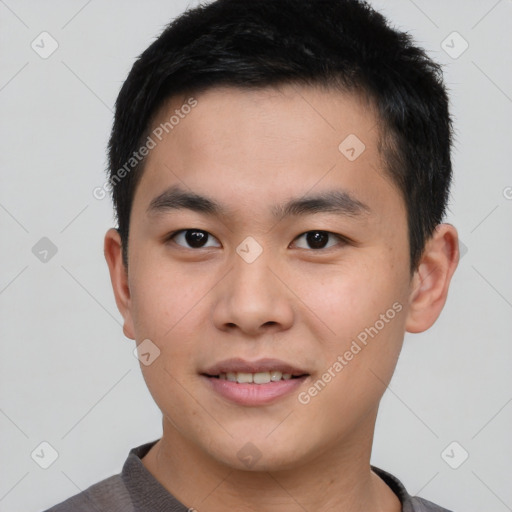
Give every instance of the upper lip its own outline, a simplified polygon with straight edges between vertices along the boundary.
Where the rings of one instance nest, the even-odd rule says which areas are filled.
[[[223,373],[256,373],[273,371],[279,371],[286,374],[291,374],[296,376],[309,374],[307,371],[298,367],[277,359],[269,358],[264,358],[253,361],[249,361],[239,358],[232,358],[224,360],[213,365],[200,373],[212,376],[217,376]]]

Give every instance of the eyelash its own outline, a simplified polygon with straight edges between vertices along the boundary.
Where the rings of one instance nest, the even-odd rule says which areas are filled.
[[[316,249],[308,248],[306,250],[318,252],[323,251],[330,249],[339,245],[343,246],[351,242],[347,238],[343,236],[329,231],[323,230],[309,230],[297,236],[294,240],[294,242],[299,239],[311,233],[322,233],[327,235],[338,239],[338,243],[330,245],[329,246]],[[175,231],[166,237],[166,242],[173,241],[177,245],[183,248],[193,250],[197,250],[206,248],[210,247],[201,247],[197,248],[184,246],[175,242],[175,237],[181,234],[184,234],[190,231],[194,231],[199,232],[206,234],[208,238],[206,243],[208,243],[210,238],[217,239],[208,232],[204,230],[200,229],[188,228],[190,229],[183,229]],[[303,247],[300,249],[305,249]]]

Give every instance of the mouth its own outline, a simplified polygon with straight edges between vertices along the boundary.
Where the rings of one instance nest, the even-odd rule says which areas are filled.
[[[226,399],[240,405],[253,406],[269,404],[289,394],[303,384],[303,383],[311,374],[305,370],[276,359],[261,359],[257,361],[250,362],[240,359],[230,359],[217,364],[200,373],[212,390]]]
[[[236,382],[240,384],[267,384],[271,382],[277,382],[283,380],[297,379],[299,378],[308,376],[310,374],[302,374],[296,375],[288,373],[284,373],[278,370],[272,370],[270,371],[266,371],[253,373],[245,372],[231,372],[221,373],[217,375],[203,374],[204,376],[221,380],[226,380],[232,382]]]

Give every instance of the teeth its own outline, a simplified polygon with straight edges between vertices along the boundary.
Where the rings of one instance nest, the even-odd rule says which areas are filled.
[[[252,383],[253,381],[253,374],[249,373],[245,373],[239,372],[237,374],[237,382],[240,383]]]
[[[265,384],[271,382],[275,382],[281,380],[288,380],[292,378],[292,374],[288,374],[275,370],[276,371],[254,373],[238,372],[221,373],[218,379],[232,381],[230,382],[246,383]]]
[[[281,380],[282,376],[282,372],[278,371],[273,371],[271,372],[270,373],[270,380],[272,381],[276,381]]]
[[[268,383],[271,381],[271,377],[270,372],[258,372],[260,373],[255,373],[253,376],[253,382],[257,384],[263,384]]]

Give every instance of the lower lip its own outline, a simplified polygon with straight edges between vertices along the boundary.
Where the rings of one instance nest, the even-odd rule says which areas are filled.
[[[241,405],[253,406],[264,405],[271,403],[290,394],[303,384],[307,376],[272,382],[263,384],[239,383],[212,377],[208,377],[202,374],[202,378],[206,380],[216,393],[231,401]]]

